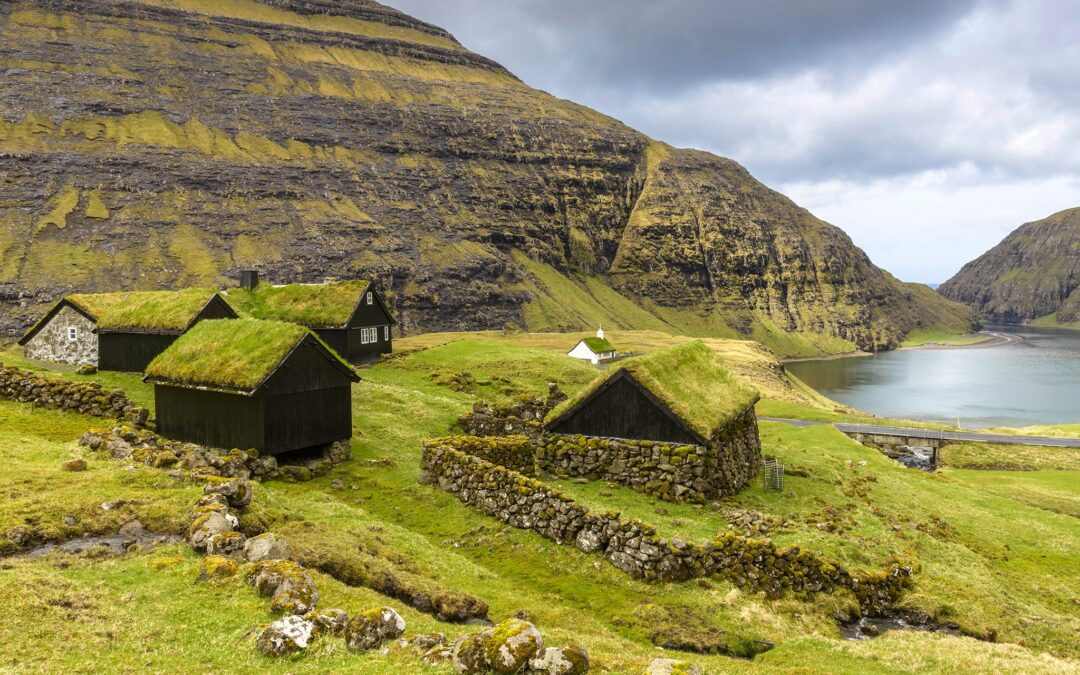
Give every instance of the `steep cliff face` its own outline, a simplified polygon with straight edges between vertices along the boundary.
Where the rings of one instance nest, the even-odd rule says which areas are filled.
[[[374,276],[388,290],[405,331],[521,327],[536,329],[580,328],[603,318],[614,327],[667,328],[693,334],[744,334],[796,351],[888,348],[916,327],[967,328],[972,316],[954,304],[897,281],[870,263],[845,235],[764,186],[731,160],[664,146],[602,114],[531,89],[493,61],[467,51],[445,31],[368,0],[38,0],[0,3],[0,295],[5,301],[0,323],[9,332],[25,325],[44,303],[65,292],[229,283],[239,268],[258,268],[271,280],[314,281],[329,277]]]
[[[991,250],[966,265],[952,278],[938,289],[946,297],[962,302],[990,319],[1010,323],[1020,323],[1036,319],[1048,319],[1048,323],[1071,323],[1080,320],[1080,208],[1073,208],[1055,214],[1045,219],[1022,225]]]

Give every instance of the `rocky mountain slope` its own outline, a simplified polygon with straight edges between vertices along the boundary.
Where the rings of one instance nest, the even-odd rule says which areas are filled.
[[[259,268],[270,279],[288,281],[371,275],[388,288],[404,331],[519,326],[535,330],[585,327],[603,317],[613,327],[667,329],[695,335],[752,335],[787,352],[888,349],[913,328],[967,329],[974,315],[919,286],[902,284],[875,266],[847,236],[757,181],[732,160],[662,145],[602,114],[529,88],[498,64],[466,50],[447,32],[368,0],[19,0],[0,4],[0,269],[1,327],[10,333],[27,324],[46,302],[65,292],[229,283],[240,268]]]
[[[1051,322],[1070,323],[1080,320],[1080,207],[1059,212],[1042,220],[1024,224],[989,251],[966,265],[952,278],[938,289],[946,297],[964,303],[990,319],[1010,323],[1020,323],[1037,319],[1047,319]]]

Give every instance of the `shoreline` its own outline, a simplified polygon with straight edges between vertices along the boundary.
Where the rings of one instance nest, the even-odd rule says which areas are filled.
[[[999,347],[1018,343],[1023,341],[1022,337],[1018,335],[993,331],[979,331],[977,334],[989,336],[987,340],[965,345],[954,345],[932,342],[921,345],[910,347],[902,347],[898,350],[941,350],[964,349],[978,349]]]

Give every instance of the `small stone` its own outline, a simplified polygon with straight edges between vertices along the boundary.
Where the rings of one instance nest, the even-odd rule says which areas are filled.
[[[243,554],[247,537],[240,532],[232,531],[212,535],[207,541],[206,550],[207,554],[224,556],[232,556],[237,557]]]
[[[98,371],[96,365],[85,363],[80,365],[76,368],[75,373],[81,375],[95,375]]]
[[[341,479],[335,479],[330,482],[330,487],[335,490],[344,490],[346,487],[344,483]]]
[[[62,521],[65,525],[70,527],[74,526],[78,524],[78,520],[71,516],[63,516]]]
[[[204,494],[208,495],[215,494],[220,494],[225,496],[230,506],[237,508],[242,508],[248,506],[251,502],[253,494],[252,488],[250,482],[244,479],[234,479],[221,483],[208,485],[204,487]]]
[[[234,529],[235,525],[226,515],[219,512],[211,512],[200,516],[194,521],[189,531],[189,543],[195,549],[201,551],[205,550],[211,537]]]
[[[587,653],[584,648],[572,644],[567,646],[557,647],[548,647],[540,649],[529,663],[529,672],[547,675],[583,675],[589,671],[589,662]]]
[[[246,560],[253,563],[275,560],[288,560],[291,556],[290,548],[284,539],[272,533],[266,533],[247,540],[244,545],[243,552]]]
[[[109,511],[113,509],[114,505],[110,502],[102,502],[100,505],[101,510],[105,511]]]
[[[315,625],[300,616],[292,615],[274,622],[257,637],[256,646],[261,653],[268,656],[282,656],[298,652],[307,648],[313,636]]]
[[[380,647],[383,643],[396,638],[403,634],[406,627],[405,621],[394,609],[387,607],[378,607],[366,611],[354,617],[348,624],[345,631],[345,640],[348,648],[357,651],[371,650]]]
[[[74,472],[79,472],[87,470],[87,462],[81,458],[74,458],[65,461],[61,464],[61,468],[65,471]]]
[[[663,658],[657,658],[650,662],[645,671],[645,675],[703,675],[703,671],[701,667],[688,661]]]
[[[337,608],[325,608],[311,611],[304,615],[304,619],[314,624],[317,633],[338,636],[343,634],[349,622],[349,618],[347,614],[344,610]]]

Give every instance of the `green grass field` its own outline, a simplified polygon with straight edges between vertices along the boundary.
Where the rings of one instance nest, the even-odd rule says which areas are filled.
[[[757,485],[715,507],[666,504],[622,488],[560,481],[562,488],[591,506],[615,509],[699,542],[726,528],[725,512],[749,508],[769,518],[776,543],[812,549],[852,569],[878,568],[894,555],[917,560],[919,569],[901,604],[998,642],[923,633],[895,633],[863,642],[841,641],[833,615],[856,605],[849,594],[819,595],[812,601],[749,594],[718,578],[669,585],[635,582],[603,560],[486,518],[437,488],[416,483],[421,440],[452,432],[456,419],[479,398],[502,403],[556,381],[570,394],[596,376],[594,368],[562,357],[560,341],[548,336],[443,336],[402,345],[415,350],[361,372],[364,381],[354,386],[354,459],[327,476],[305,483],[270,482],[258,487],[253,516],[287,538],[301,556],[319,557],[327,574],[315,573],[325,607],[340,606],[351,613],[380,604],[391,604],[407,619],[410,633],[438,630],[452,637],[476,628],[444,624],[364,587],[365,579],[388,573],[415,589],[469,593],[489,604],[494,621],[526,610],[551,644],[576,640],[589,650],[596,672],[636,673],[662,652],[652,645],[655,636],[720,634],[731,648],[756,639],[777,645],[752,661],[722,656],[680,655],[713,672],[896,673],[907,672],[1073,673],[1079,668],[1080,594],[1080,523],[1067,507],[1077,499],[1076,471],[989,471],[950,467],[935,475],[909,470],[825,427],[802,429],[762,422],[763,451],[805,471],[806,477],[789,476],[784,493],[766,492]],[[12,605],[0,627],[0,670],[58,672],[137,671],[451,673],[450,665],[427,666],[409,654],[349,654],[339,640],[324,640],[300,657],[273,661],[256,654],[250,629],[270,621],[269,603],[238,582],[196,583],[197,557],[178,545],[120,558],[53,556],[0,561],[0,590]],[[0,480],[7,503],[0,517],[0,543],[17,528],[37,528],[50,539],[76,536],[62,525],[64,515],[75,515],[88,531],[110,531],[131,516],[160,531],[182,532],[198,488],[151,469],[134,469],[80,449],[74,441],[85,429],[103,426],[101,420],[0,402]],[[732,365],[778,397],[762,401],[766,410],[825,411],[795,384],[778,380],[764,355],[718,341],[714,348],[730,350]],[[144,402],[153,395],[135,375],[96,375]],[[59,471],[59,463],[71,456],[86,456],[91,468],[78,475]],[[101,501],[124,502],[120,516],[100,510]],[[621,340],[647,343],[654,338],[624,334]],[[18,364],[17,355],[4,351],[0,361]],[[164,568],[151,562],[176,557]]]

